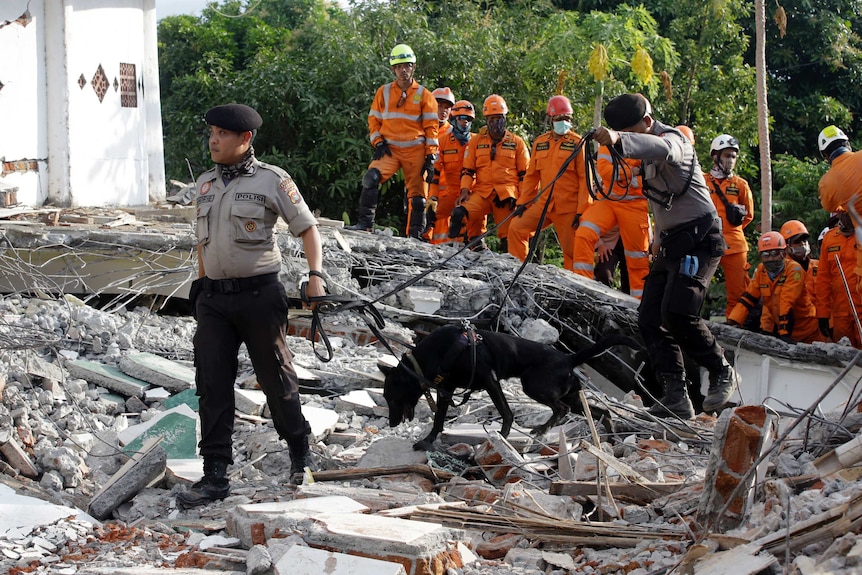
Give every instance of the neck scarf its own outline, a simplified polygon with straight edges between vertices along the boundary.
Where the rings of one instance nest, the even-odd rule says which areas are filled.
[[[232,180],[242,175],[254,173],[254,167],[253,166],[255,159],[253,146],[250,146],[240,162],[232,165],[218,164],[224,184],[226,185]]]

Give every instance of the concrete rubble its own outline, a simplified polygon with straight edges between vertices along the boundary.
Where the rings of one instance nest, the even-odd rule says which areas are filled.
[[[290,343],[302,379],[304,412],[312,425],[314,467],[301,487],[288,484],[289,454],[275,433],[243,347],[236,389],[237,407],[231,496],[208,506],[186,510],[176,506],[176,494],[202,475],[195,448],[199,436],[191,344],[196,322],[185,314],[157,313],[145,306],[118,305],[106,310],[66,294],[7,295],[0,300],[0,395],[0,571],[12,573],[148,574],[172,573],[466,575],[725,573],[731,564],[735,573],[858,573],[862,568],[862,486],[857,435],[862,418],[853,404],[846,413],[819,413],[785,435],[797,413],[778,414],[754,404],[726,410],[718,417],[701,415],[686,424],[649,418],[638,395],[613,379],[614,370],[589,371],[595,385],[587,395],[612,414],[612,430],[575,415],[540,438],[527,430],[548,417],[548,409],[525,398],[516,379],[502,382],[517,421],[508,439],[499,435],[499,419],[486,394],[478,393],[454,410],[434,452],[413,452],[411,445],[426,434],[434,412],[422,399],[415,420],[390,429],[378,365],[448,317],[479,317],[506,299],[500,290],[519,264],[510,257],[467,253],[473,275],[430,271],[428,284],[380,300],[392,349],[382,346],[359,313],[324,316],[335,358],[327,364],[314,355],[323,345],[305,340],[309,317],[297,309]],[[435,249],[439,260],[454,253],[383,234],[359,234],[324,227],[330,285],[335,292],[382,296],[405,278],[428,271],[422,263]],[[512,291],[500,327],[550,343],[563,340],[561,326],[530,314],[526,288]],[[297,247],[286,237],[285,283],[293,293],[302,270],[293,260]],[[345,242],[356,259],[368,258],[363,273],[343,262]],[[604,308],[635,309],[628,299],[609,293]],[[392,273],[373,259],[386,251],[393,253]],[[543,283],[567,273],[541,267]],[[613,320],[626,327],[624,312]]]

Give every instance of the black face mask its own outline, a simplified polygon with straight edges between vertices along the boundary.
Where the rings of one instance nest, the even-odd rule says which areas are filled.
[[[781,260],[765,262],[762,262],[764,267],[769,274],[772,279],[779,274],[783,270],[785,263],[783,259]]]
[[[492,139],[497,140],[501,139],[504,135],[506,130],[506,117],[501,117],[499,118],[492,118],[487,121],[488,134]]]

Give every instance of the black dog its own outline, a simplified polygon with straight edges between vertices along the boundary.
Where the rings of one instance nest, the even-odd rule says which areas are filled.
[[[499,380],[519,376],[524,391],[530,398],[551,408],[553,412],[548,421],[532,430],[532,434],[541,434],[560,422],[569,411],[583,413],[579,395],[581,384],[575,368],[615,345],[625,345],[637,349],[643,348],[635,339],[620,335],[606,336],[593,345],[574,354],[565,353],[551,346],[504,334],[455,326],[443,326],[434,330],[419,343],[414,350],[404,355],[396,367],[380,368],[385,372],[384,395],[388,405],[390,426],[395,427],[403,421],[413,419],[416,405],[427,388],[437,389],[437,407],[433,425],[429,435],[412,446],[417,450],[428,450],[442,429],[456,389],[485,390],[502,417],[501,435],[507,437],[514,419]]]

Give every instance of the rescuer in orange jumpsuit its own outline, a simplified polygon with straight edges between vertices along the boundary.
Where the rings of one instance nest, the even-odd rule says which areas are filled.
[[[833,124],[823,129],[818,136],[818,146],[822,156],[830,164],[830,168],[821,178],[819,184],[819,194],[822,205],[827,212],[836,212],[840,207],[857,214],[862,214],[862,152],[853,152],[845,133]],[[862,292],[862,242],[857,240],[857,245],[855,270],[857,278],[856,290]],[[855,230],[857,236],[862,235],[862,227],[854,216]]]
[[[526,173],[530,157],[529,151],[523,139],[506,129],[507,104],[501,96],[492,93],[483,103],[483,112],[487,125],[471,138],[466,149],[460,184],[461,191],[450,219],[449,238],[461,237],[465,218],[467,222],[467,242],[481,235],[485,217],[491,213],[497,226],[496,232],[501,241],[501,252],[508,252],[507,239],[510,220],[506,220],[513,212],[517,203],[520,185]]]
[[[450,216],[460,195],[460,180],[466,147],[472,135],[471,129],[475,116],[474,106],[468,100],[460,100],[450,109],[451,129],[439,137],[440,144],[438,158],[435,164],[435,175],[429,190],[429,210],[434,203],[435,215],[433,228],[430,240],[433,245],[452,242],[448,235]]]
[[[402,169],[409,202],[408,215],[408,236],[419,239],[425,228],[426,179],[423,175],[432,172],[438,149],[438,104],[430,92],[413,79],[416,58],[411,48],[404,44],[399,44],[392,49],[389,59],[390,67],[397,80],[379,87],[370,108],[368,120],[370,142],[374,148],[373,158],[363,178],[358,221],[347,229],[372,231],[379,195],[379,186],[393,176],[398,170]]]
[[[624,159],[628,169],[619,171],[614,182],[612,157],[607,147],[601,147],[597,163],[599,175],[606,188],[610,188],[609,192],[595,191],[596,200],[582,216],[575,237],[573,272],[593,280],[594,276],[594,249],[597,241],[613,227],[618,226],[625,253],[631,295],[640,299],[643,293],[644,282],[649,270],[649,254],[650,228],[647,198],[643,195],[642,178],[640,172],[642,160],[633,158]]]
[[[577,225],[577,219],[592,201],[586,182],[584,149],[578,149],[577,156],[571,158],[581,141],[581,136],[572,130],[572,118],[573,110],[569,99],[560,94],[549,98],[546,111],[553,129],[537,137],[533,145],[528,169],[520,188],[520,195],[516,212],[520,216],[513,219],[509,227],[508,252],[523,262],[528,255],[530,239],[535,236],[546,202],[550,201],[542,226],[542,230],[553,224],[563,253],[565,269],[572,270],[574,238],[573,227]],[[556,178],[564,164],[568,164],[562,176]]]
[[[816,305],[819,329],[828,340],[837,342],[846,336],[853,347],[862,348],[862,342],[854,314],[854,307],[857,315],[862,314],[862,298],[855,287],[857,279],[855,270],[857,242],[855,236],[853,223],[849,214],[842,211],[839,215],[839,226],[828,230],[823,237],[820,254],[819,269],[815,282],[816,290]],[[837,255],[848,286],[852,301],[848,301],[848,295],[836,261]]]
[[[762,331],[778,337],[787,343],[823,341],[816,318],[816,312],[811,296],[805,288],[805,272],[799,264],[787,255],[785,239],[777,232],[767,232],[762,235],[758,242],[761,261],[747,287],[736,306],[727,319],[729,325],[742,325],[751,309],[755,307],[762,297],[763,304],[760,325]]]
[[[449,121],[451,110],[455,103],[455,97],[450,87],[440,87],[433,90],[432,94],[437,102],[438,126],[438,144],[450,135],[452,127]],[[427,187],[426,198],[426,204],[425,227],[420,238],[430,242],[436,221],[437,213],[438,195],[431,195],[431,185],[439,181],[440,174],[436,171],[440,156],[439,146],[433,170],[425,174]]]
[[[722,221],[722,230],[727,247],[720,263],[724,273],[727,298],[726,318],[730,316],[749,281],[748,271],[750,267],[748,260],[749,247],[743,230],[754,219],[754,200],[749,184],[742,178],[733,173],[738,158],[739,146],[737,139],[727,134],[722,134],[711,141],[710,154],[713,164],[709,172],[704,174],[711,198]]]
[[[819,260],[810,258],[811,251],[809,241],[810,236],[806,226],[800,220],[789,220],[781,226],[779,232],[784,238],[787,244],[787,252],[789,256],[802,266],[806,273],[806,288],[814,300],[815,288],[815,279],[818,273]]]

